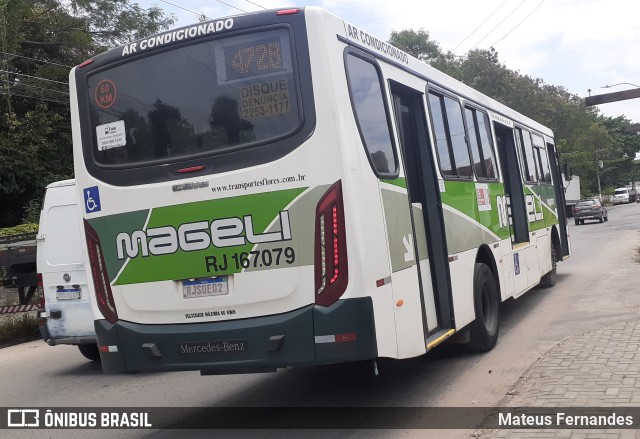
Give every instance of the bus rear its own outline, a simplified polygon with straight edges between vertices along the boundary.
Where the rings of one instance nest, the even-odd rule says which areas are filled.
[[[353,197],[343,183],[344,166],[338,133],[328,129],[318,130],[304,10],[266,12],[206,22],[153,36],[110,51],[80,65],[70,73],[76,179],[84,217],[84,237],[95,298],[93,309],[103,368],[108,373],[180,370],[199,370],[205,373],[265,371],[296,364],[318,364],[373,358],[377,356],[371,299],[346,297],[349,275],[345,198]]]

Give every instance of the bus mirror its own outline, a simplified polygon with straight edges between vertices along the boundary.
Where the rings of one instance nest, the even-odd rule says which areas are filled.
[[[562,170],[566,180],[568,181],[572,179],[571,167],[570,163],[566,162],[562,165]]]

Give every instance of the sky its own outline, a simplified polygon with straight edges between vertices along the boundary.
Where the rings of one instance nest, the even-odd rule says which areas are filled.
[[[308,1],[272,0],[132,0],[144,7],[156,5],[177,17],[176,28],[198,22],[198,16],[183,9],[203,14],[212,19],[258,10],[294,6],[320,6],[376,36],[387,41],[392,30],[425,29],[444,51],[452,51],[457,55],[463,55],[473,48],[486,49],[493,46],[497,50],[500,62],[524,75],[542,79],[546,83],[564,87],[570,92],[582,97],[607,93],[640,87],[640,1],[634,0],[357,0],[330,0]],[[634,122],[640,123],[640,98],[619,102],[599,105],[598,109],[606,116],[616,117],[622,115]],[[615,84],[622,84],[609,88],[601,87]]]

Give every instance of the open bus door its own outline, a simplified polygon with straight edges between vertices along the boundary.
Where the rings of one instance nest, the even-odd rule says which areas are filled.
[[[554,144],[550,142],[547,142],[548,155],[550,159],[550,165],[553,184],[555,189],[556,199],[556,209],[558,216],[559,230],[562,258],[568,257],[570,253],[570,248],[567,227],[566,204],[564,188],[562,182],[562,177],[556,148]],[[567,180],[571,177],[567,174],[566,178]]]
[[[453,328],[454,323],[451,299],[451,286],[446,239],[439,187],[434,166],[435,162],[427,135],[426,118],[422,93],[392,81],[391,90],[393,97],[395,117],[398,125],[402,156],[406,175],[407,190],[409,198],[415,249],[425,322],[425,334],[428,341]]]
[[[509,199],[509,205],[506,212],[510,212],[509,219],[512,237],[512,241],[514,245],[529,242],[529,226],[524,191],[516,149],[514,138],[514,129],[500,123],[494,122],[494,128],[496,136],[496,142],[501,165],[505,191]]]

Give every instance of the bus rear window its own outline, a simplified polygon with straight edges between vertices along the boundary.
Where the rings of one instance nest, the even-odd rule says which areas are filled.
[[[254,145],[275,140],[295,131],[301,123],[289,35],[286,30],[272,30],[263,32],[206,42],[165,51],[105,70],[89,76],[87,81],[93,141],[93,156],[99,165],[135,165],[152,162],[166,162],[197,155],[205,155]]]

